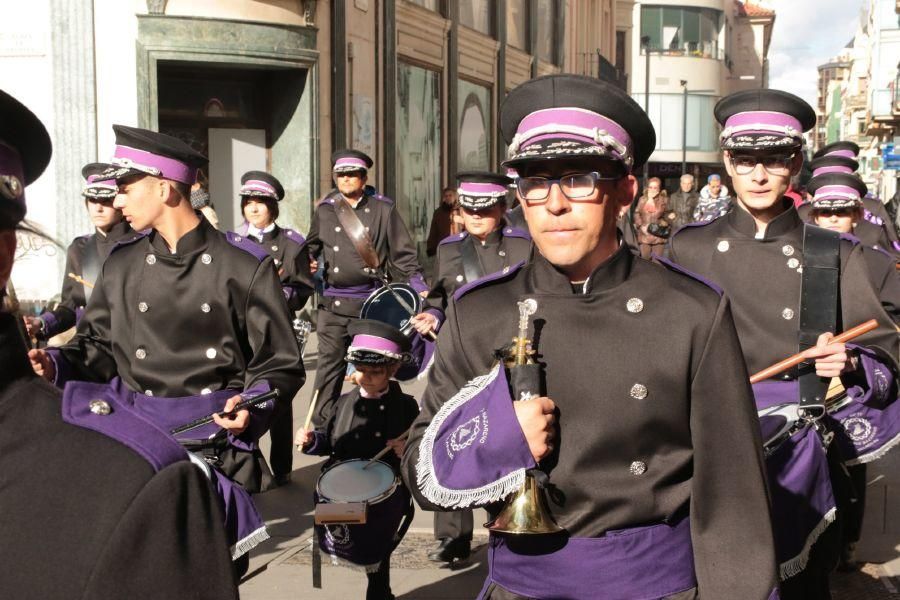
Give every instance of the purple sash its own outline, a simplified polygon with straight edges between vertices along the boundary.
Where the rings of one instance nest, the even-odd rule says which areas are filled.
[[[696,587],[689,519],[685,518],[673,526],[663,524],[612,531],[599,538],[571,538],[559,540],[561,547],[543,552],[533,550],[518,552],[512,548],[521,543],[531,544],[539,541],[534,538],[524,539],[491,535],[489,550],[489,576],[479,597],[483,599],[490,584],[495,583],[513,593],[529,597],[547,599],[610,598],[633,600],[654,600]]]

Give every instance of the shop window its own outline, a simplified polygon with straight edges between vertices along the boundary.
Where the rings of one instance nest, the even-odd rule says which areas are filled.
[[[491,133],[492,129],[491,118],[491,88],[459,79],[458,86],[459,143],[458,154],[458,170],[491,170]]]
[[[459,23],[464,26],[487,35],[492,35],[492,13],[494,3],[488,0],[459,0]]]

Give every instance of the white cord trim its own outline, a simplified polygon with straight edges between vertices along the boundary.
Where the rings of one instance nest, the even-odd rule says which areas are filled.
[[[352,345],[348,347],[347,353],[348,357],[351,353],[359,351],[382,355],[396,360],[403,360],[403,355],[380,349],[376,349],[360,346],[354,346]]]
[[[850,466],[872,462],[883,457],[893,448],[900,443],[900,433],[899,433],[879,449],[844,462],[845,466]]]
[[[159,176],[161,173],[160,169],[134,162],[134,161],[128,158],[120,158],[119,157],[111,159],[111,164],[120,167],[132,169],[154,176]]]
[[[232,560],[235,560],[249,551],[270,537],[266,529],[265,524],[252,533],[241,540],[240,540],[230,548]]]
[[[470,381],[441,407],[425,431],[419,445],[419,456],[416,466],[417,484],[424,497],[436,505],[451,508],[465,508],[470,506],[483,505],[501,500],[521,487],[524,483],[526,468],[519,468],[491,483],[475,488],[457,490],[444,487],[437,479],[433,463],[433,450],[437,434],[450,414],[476,396],[493,382],[499,374],[503,364],[499,364],[487,374],[475,378]]]
[[[802,132],[790,126],[779,126],[763,123],[754,123],[744,125],[727,127],[721,131],[720,140],[724,140],[736,134],[748,131],[772,134],[782,134],[786,136],[799,139],[803,139]]]
[[[780,564],[779,569],[779,573],[780,581],[783,581],[801,572],[806,566],[808,562],[810,552],[813,545],[820,536],[836,518],[836,508],[833,507],[825,514],[820,522],[807,537],[803,548],[799,554],[792,558]]]
[[[520,147],[524,142],[540,135],[563,133],[573,134],[592,139],[598,144],[614,150],[620,155],[621,160],[630,167],[633,163],[633,158],[628,148],[606,130],[598,128],[587,128],[561,124],[551,123],[520,132],[515,134],[508,147],[508,158],[514,158],[519,151]]]

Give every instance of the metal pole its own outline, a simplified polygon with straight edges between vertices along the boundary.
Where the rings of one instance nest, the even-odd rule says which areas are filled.
[[[686,173],[686,152],[687,130],[687,111],[688,93],[687,82],[682,80],[683,90],[683,122],[682,126],[683,130],[682,141],[682,162],[681,173],[682,175]]]
[[[649,118],[649,96],[650,74],[650,36],[641,36],[641,42],[645,50],[645,90],[644,109]],[[643,181],[643,188],[646,189],[649,177],[649,162],[644,164]]]

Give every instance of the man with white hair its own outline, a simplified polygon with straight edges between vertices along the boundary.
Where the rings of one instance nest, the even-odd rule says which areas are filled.
[[[676,215],[676,219],[673,225],[673,229],[679,228],[685,224],[693,221],[693,217],[694,211],[699,200],[699,195],[694,189],[694,176],[689,173],[684,173],[680,179],[680,186],[679,190],[671,195],[669,207]]]

